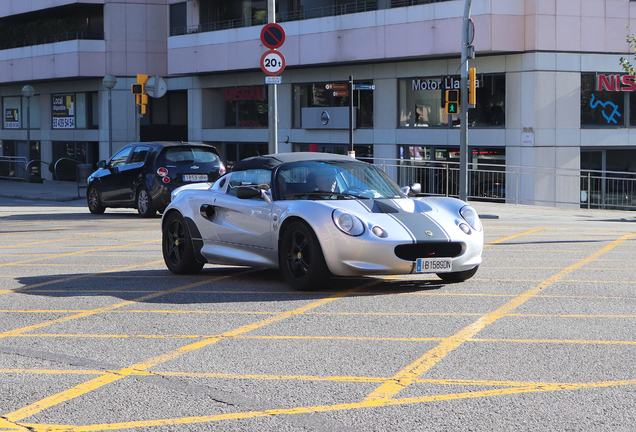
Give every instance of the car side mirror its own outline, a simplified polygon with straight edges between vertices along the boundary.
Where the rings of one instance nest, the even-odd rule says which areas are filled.
[[[248,187],[242,186],[237,189],[237,198],[242,199],[251,199],[262,196],[261,195],[261,191],[252,187]]]
[[[415,196],[421,193],[421,184],[419,183],[413,183],[409,185],[401,188],[402,191],[405,195],[410,196]]]
[[[101,161],[97,162],[96,166],[99,168],[104,168],[108,165],[107,164],[105,160],[99,160]]]
[[[242,186],[237,189],[236,198],[242,199],[263,198],[266,202],[271,202],[271,200],[267,194],[264,190],[252,187]]]

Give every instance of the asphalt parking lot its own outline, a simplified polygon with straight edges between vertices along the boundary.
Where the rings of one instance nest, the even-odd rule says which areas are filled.
[[[444,284],[434,276],[336,279],[321,292],[292,292],[277,272],[238,267],[206,266],[198,276],[174,276],[166,270],[161,257],[159,219],[140,219],[133,210],[108,210],[103,216],[90,215],[81,201],[60,203],[0,198],[0,431],[91,431],[114,430],[157,431],[359,431],[446,430],[495,431],[524,430],[629,431],[636,421],[636,214],[628,212],[551,209],[487,203],[473,203],[483,217],[487,242],[482,266],[474,278],[460,284]]]

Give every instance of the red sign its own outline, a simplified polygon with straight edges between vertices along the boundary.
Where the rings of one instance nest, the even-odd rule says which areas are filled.
[[[633,75],[598,75],[597,80],[597,91],[603,91],[605,90],[610,91],[636,91],[636,77]]]
[[[285,58],[281,52],[272,49],[267,51],[262,55],[260,63],[261,69],[268,75],[278,75],[284,71],[285,67]]]
[[[349,92],[347,91],[334,91],[333,94],[334,97],[344,97],[349,95]]]
[[[268,48],[273,49],[280,48],[278,47],[282,46],[285,40],[285,33],[283,28],[279,24],[273,23],[269,23],[263,27],[260,38],[262,43]]]
[[[348,84],[326,84],[325,87],[326,90],[348,90]]]
[[[264,91],[264,87],[260,86],[258,87],[247,87],[231,88],[225,89],[225,100],[228,101],[253,100],[265,100]]]

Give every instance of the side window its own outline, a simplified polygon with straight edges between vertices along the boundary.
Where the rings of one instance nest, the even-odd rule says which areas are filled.
[[[131,159],[130,163],[145,162],[145,160],[150,150],[150,147],[146,146],[137,146],[134,150]]]
[[[124,165],[127,161],[128,157],[131,152],[132,148],[129,147],[124,149],[117,153],[112,158],[110,162],[109,167],[114,167]]]
[[[228,194],[235,196],[238,188],[242,186],[249,186],[269,190],[271,182],[271,171],[260,169],[255,169],[253,170],[239,171],[232,174],[230,181],[230,185],[227,191]]]

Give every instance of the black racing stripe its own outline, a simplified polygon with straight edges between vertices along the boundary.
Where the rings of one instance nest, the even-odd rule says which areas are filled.
[[[390,215],[406,228],[414,239],[415,242],[420,241],[429,241],[433,240],[442,241],[450,241],[450,238],[437,222],[427,215],[423,213],[419,213],[415,214],[406,212],[395,214]],[[431,235],[427,234],[428,231]]]

